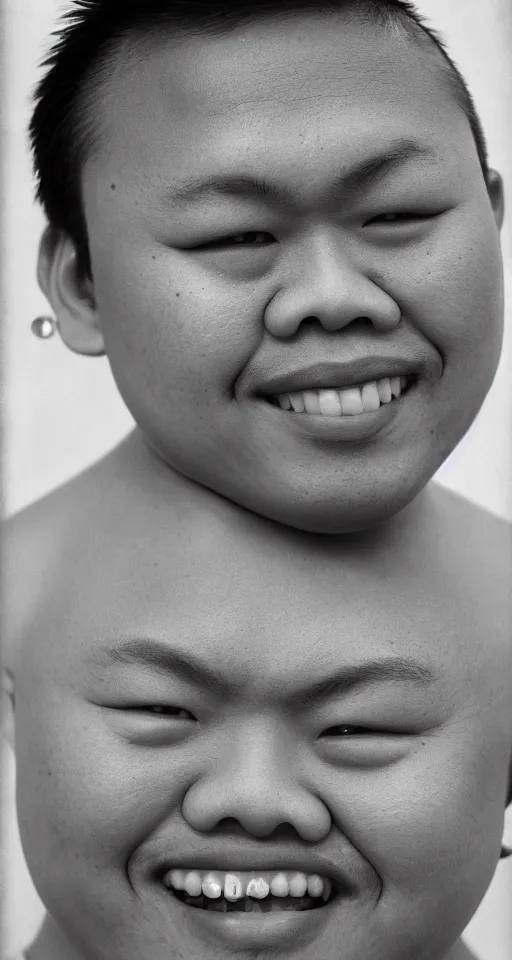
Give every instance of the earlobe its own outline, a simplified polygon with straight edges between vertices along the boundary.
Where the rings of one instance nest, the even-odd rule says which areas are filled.
[[[501,175],[496,171],[492,169],[488,171],[487,182],[487,190],[498,228],[501,230],[504,219],[505,208],[504,185]]]
[[[47,227],[40,241],[38,264],[38,280],[40,288],[52,306],[61,338],[71,351],[88,356],[102,356],[105,352],[103,335],[94,298],[92,281],[81,273],[75,246],[69,237],[52,227]]]

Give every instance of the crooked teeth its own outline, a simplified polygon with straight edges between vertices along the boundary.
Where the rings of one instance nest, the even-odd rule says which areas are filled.
[[[233,874],[226,874],[224,882],[224,897],[232,902],[242,898],[243,894],[243,886],[240,878]]]
[[[256,900],[263,900],[270,895],[280,898],[293,897],[301,898],[307,895],[327,901],[333,888],[331,881],[318,875],[307,875],[299,872],[265,871],[260,874],[245,872],[236,872],[224,873],[216,871],[199,871],[171,870],[164,878],[164,885],[177,891],[181,891],[192,897],[198,897],[202,894],[210,900],[217,900],[223,896],[226,900],[234,902],[247,897]]]
[[[263,899],[269,895],[270,890],[270,886],[262,877],[254,879],[251,879],[247,885],[246,892],[247,896],[257,899]]]
[[[279,405],[283,410],[298,413],[304,413],[334,417],[347,416],[353,416],[378,410],[381,405],[386,404],[399,397],[407,385],[407,378],[403,376],[397,376],[342,389],[329,389],[307,390],[278,395],[276,399]]]

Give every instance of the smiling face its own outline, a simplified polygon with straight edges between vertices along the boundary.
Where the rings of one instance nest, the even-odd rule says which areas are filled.
[[[379,521],[399,510],[420,490],[471,424],[491,384],[500,351],[502,307],[501,270],[497,225],[468,122],[454,100],[431,52],[352,19],[308,16],[252,25],[226,36],[163,42],[120,62],[104,101],[101,143],[83,170],[83,192],[93,268],[95,302],[113,372],[125,401],[152,445],[174,469],[255,512],[302,529],[338,532]]]
[[[415,572],[399,579],[393,566],[371,562],[368,551],[326,554],[323,546],[300,552],[256,534],[249,544],[192,519],[189,536],[180,537],[181,551],[170,561],[167,538],[138,536],[111,548],[106,567],[73,553],[22,657],[16,692],[16,742],[20,830],[30,870],[46,906],[69,944],[49,954],[71,960],[70,942],[88,960],[168,960],[169,956],[203,960],[280,957],[304,960],[442,960],[484,895],[499,855],[510,748],[510,650],[489,635],[468,606],[465,614],[431,598],[445,596],[446,575],[442,562],[426,592]],[[203,909],[220,883],[244,909]],[[258,898],[267,887],[285,897]],[[300,899],[313,876],[312,898]]]
[[[501,269],[497,226],[469,124],[454,100],[432,52],[349,19],[310,17],[260,23],[221,37],[159,43],[116,73],[105,101],[101,144],[84,170],[83,194],[90,241],[96,303],[113,372],[126,403],[152,445],[176,470],[257,513],[302,529],[338,532],[380,521],[403,507],[424,485],[471,424],[491,384],[500,351],[502,308]]]

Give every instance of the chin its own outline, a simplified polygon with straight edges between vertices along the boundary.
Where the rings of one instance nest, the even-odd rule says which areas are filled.
[[[408,506],[425,486],[426,481],[412,488],[397,490],[386,497],[384,490],[376,491],[374,496],[363,499],[360,494],[339,494],[336,498],[330,497],[321,502],[312,503],[305,498],[301,499],[290,496],[289,500],[277,503],[268,501],[248,503],[238,502],[253,512],[270,520],[303,532],[327,535],[339,535],[366,531],[388,521]]]

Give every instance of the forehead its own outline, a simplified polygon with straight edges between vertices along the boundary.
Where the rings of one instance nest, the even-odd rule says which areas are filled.
[[[436,602],[435,589],[446,590],[445,573],[440,569],[438,583],[422,583],[421,571],[399,574],[394,566],[372,560],[363,548],[360,557],[350,549],[344,559],[336,549],[331,556],[322,541],[316,549],[305,549],[291,537],[289,545],[266,533],[247,536],[217,527],[215,520],[202,517],[170,536],[167,530],[133,528],[115,542],[106,532],[104,544],[96,537],[88,550],[86,536],[81,554],[64,564],[54,592],[49,592],[39,621],[34,654],[42,670],[58,674],[65,683],[87,669],[91,650],[117,645],[123,638],[152,638],[187,651],[229,676],[281,677],[284,683],[363,661],[395,657],[412,657],[429,664],[435,672],[457,674],[463,686],[466,671],[475,679],[479,675],[478,648],[469,631],[461,637],[461,622],[474,618],[474,610],[462,611],[453,604]],[[462,646],[472,654],[460,663]]]
[[[320,166],[324,152],[327,164],[335,151],[340,165],[404,135],[432,143],[446,160],[475,151],[468,122],[452,96],[434,52],[427,51],[425,45],[344,16],[309,16],[259,22],[219,37],[200,36],[132,45],[118,56],[117,67],[100,102],[102,135],[93,162],[130,174],[144,167],[144,182],[165,177],[172,180],[217,166],[264,165],[284,161],[291,176],[303,157]]]

